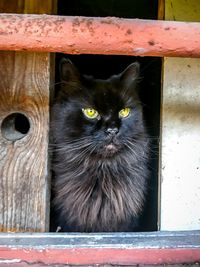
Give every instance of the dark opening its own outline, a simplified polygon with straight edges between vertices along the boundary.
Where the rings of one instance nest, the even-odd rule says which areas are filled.
[[[56,73],[56,79],[59,80],[58,76],[58,65],[60,60],[63,56],[69,58],[77,67],[81,73],[91,75],[95,77],[104,79],[114,74],[118,74],[134,61],[138,61],[140,63],[141,71],[141,81],[140,85],[141,89],[141,99],[144,104],[144,109],[145,119],[149,134],[152,138],[152,153],[150,166],[151,170],[151,175],[149,183],[149,187],[150,189],[147,198],[145,210],[143,216],[143,231],[153,231],[157,230],[158,210],[157,211],[158,201],[158,144],[160,121],[160,99],[161,77],[161,58],[155,57],[112,56],[98,55],[67,55],[57,54],[56,60],[57,64]],[[78,0],[70,1],[58,0],[58,15],[101,17],[111,16],[128,18],[151,19],[157,19],[158,1],[156,0],[97,0]]]
[[[20,113],[13,113],[9,115],[3,120],[1,127],[1,131],[4,138],[11,141],[15,141],[21,139],[27,135],[29,131],[30,127],[30,123],[28,118],[24,115]]]

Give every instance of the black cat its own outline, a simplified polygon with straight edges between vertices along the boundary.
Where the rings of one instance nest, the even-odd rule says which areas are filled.
[[[56,227],[60,227],[62,231],[96,232],[103,231],[135,231],[139,229],[139,220],[144,204],[147,189],[149,146],[149,139],[144,126],[142,106],[137,93],[139,70],[139,63],[130,64],[122,73],[113,76],[106,80],[101,80],[80,74],[74,65],[69,60],[63,59],[60,65],[61,84],[52,113],[52,132],[54,145],[53,164],[53,204],[56,221]]]

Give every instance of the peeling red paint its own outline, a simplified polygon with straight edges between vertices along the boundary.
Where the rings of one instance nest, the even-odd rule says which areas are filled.
[[[53,248],[45,249],[26,249],[12,248],[6,247],[8,248],[0,248],[0,263],[6,260],[11,262],[15,260],[18,262],[25,262],[30,264],[39,263],[37,262],[48,264],[80,264],[78,265],[87,264],[115,264],[119,265],[134,264],[164,264],[195,263],[200,262],[200,249],[122,249],[100,248],[99,249],[93,248],[75,248],[51,249]]]
[[[171,56],[194,57],[200,57],[200,23],[194,22],[155,21],[151,20],[128,19],[112,18],[66,17],[61,16],[41,15],[2,14],[0,14],[0,50],[30,51],[53,52],[60,52],[72,54],[98,54],[121,55],[148,56]]]

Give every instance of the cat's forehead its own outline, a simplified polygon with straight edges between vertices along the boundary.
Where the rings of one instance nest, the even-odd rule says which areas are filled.
[[[111,111],[116,112],[126,107],[134,107],[136,99],[135,97],[134,90],[126,90],[120,82],[118,78],[114,76],[112,76],[112,77],[106,80],[101,80],[97,79],[89,78],[86,79],[83,84],[84,86],[82,91],[82,95],[85,101],[84,106],[89,106],[94,108],[103,113],[107,113]]]
[[[96,107],[99,108],[103,107],[105,109],[117,109],[123,107],[126,103],[125,98],[123,98],[122,89],[120,86],[116,86],[116,85],[109,81],[99,81],[94,84],[93,88],[91,88],[92,91],[93,101]]]

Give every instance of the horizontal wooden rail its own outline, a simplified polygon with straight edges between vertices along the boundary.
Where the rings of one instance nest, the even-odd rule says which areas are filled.
[[[87,265],[92,266],[98,264],[108,266],[122,266],[142,264],[142,266],[156,264],[162,265],[167,264],[195,264],[200,263],[200,231],[189,231],[187,232],[163,232],[141,233],[109,233],[79,234],[71,233],[61,234],[57,233],[45,234],[31,234],[25,233],[15,234],[8,233],[0,234],[0,267],[11,266],[16,266],[20,267],[31,266],[79,266]]]
[[[200,57],[200,23],[188,22],[159,21],[132,19],[125,19],[110,17],[102,18],[80,17],[69,17],[45,15],[0,14],[0,50],[30,51],[53,52],[60,52],[72,54],[96,54],[119,55],[150,56],[168,56],[191,57]]]

